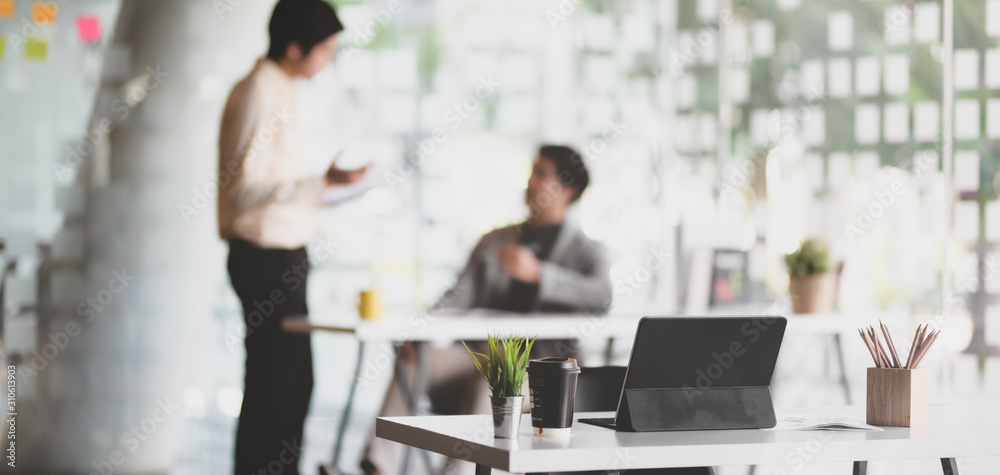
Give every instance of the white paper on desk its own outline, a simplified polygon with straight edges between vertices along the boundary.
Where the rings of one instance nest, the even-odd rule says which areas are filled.
[[[837,431],[885,431],[882,428],[867,424],[856,418],[841,416],[811,415],[789,415],[778,419],[777,424],[774,428],[764,430],[794,430],[799,431],[814,430]]]
[[[979,58],[978,51],[973,49],[960,49],[954,51],[953,65],[954,75],[954,83],[956,90],[972,90],[978,88],[979,74]]]
[[[379,185],[380,179],[382,175],[381,170],[373,168],[367,171],[360,181],[351,184],[331,186],[324,193],[322,202],[325,204],[336,204],[354,198]]]
[[[985,87],[992,89],[1000,88],[1000,49],[990,49],[985,52]]]

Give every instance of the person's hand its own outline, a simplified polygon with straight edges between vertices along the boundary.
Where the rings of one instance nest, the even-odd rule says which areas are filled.
[[[361,168],[353,170],[344,170],[339,168],[334,161],[330,166],[325,175],[325,180],[327,185],[341,185],[354,183],[362,179],[370,167],[370,165],[367,165]]]
[[[532,284],[539,283],[541,263],[531,250],[524,246],[509,244],[497,248],[497,255],[499,266],[502,272],[511,277],[519,281]]]

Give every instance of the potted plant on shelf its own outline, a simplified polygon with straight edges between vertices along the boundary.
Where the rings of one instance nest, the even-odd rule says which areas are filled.
[[[516,438],[519,430],[523,400],[521,389],[526,378],[526,371],[530,352],[535,339],[513,335],[502,337],[498,335],[488,335],[488,355],[474,352],[463,342],[477,369],[490,387],[494,430],[494,436],[498,438]]]
[[[793,312],[798,314],[815,313],[826,313],[830,311],[833,305],[835,289],[835,278],[829,256],[829,251],[826,243],[819,239],[806,239],[798,250],[785,256],[785,262],[790,276],[789,287],[789,292],[792,302]]]

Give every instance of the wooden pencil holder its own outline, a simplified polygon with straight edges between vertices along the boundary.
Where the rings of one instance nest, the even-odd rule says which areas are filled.
[[[867,424],[880,426],[913,427],[927,425],[929,421],[929,374],[926,368],[907,369],[877,368],[869,367],[867,371]]]

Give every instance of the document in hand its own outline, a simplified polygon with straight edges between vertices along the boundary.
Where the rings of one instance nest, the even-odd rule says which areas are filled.
[[[332,186],[326,189],[323,198],[323,204],[334,204],[348,200],[357,197],[380,184],[380,178],[383,170],[374,168],[368,170],[360,181],[351,184]]]

